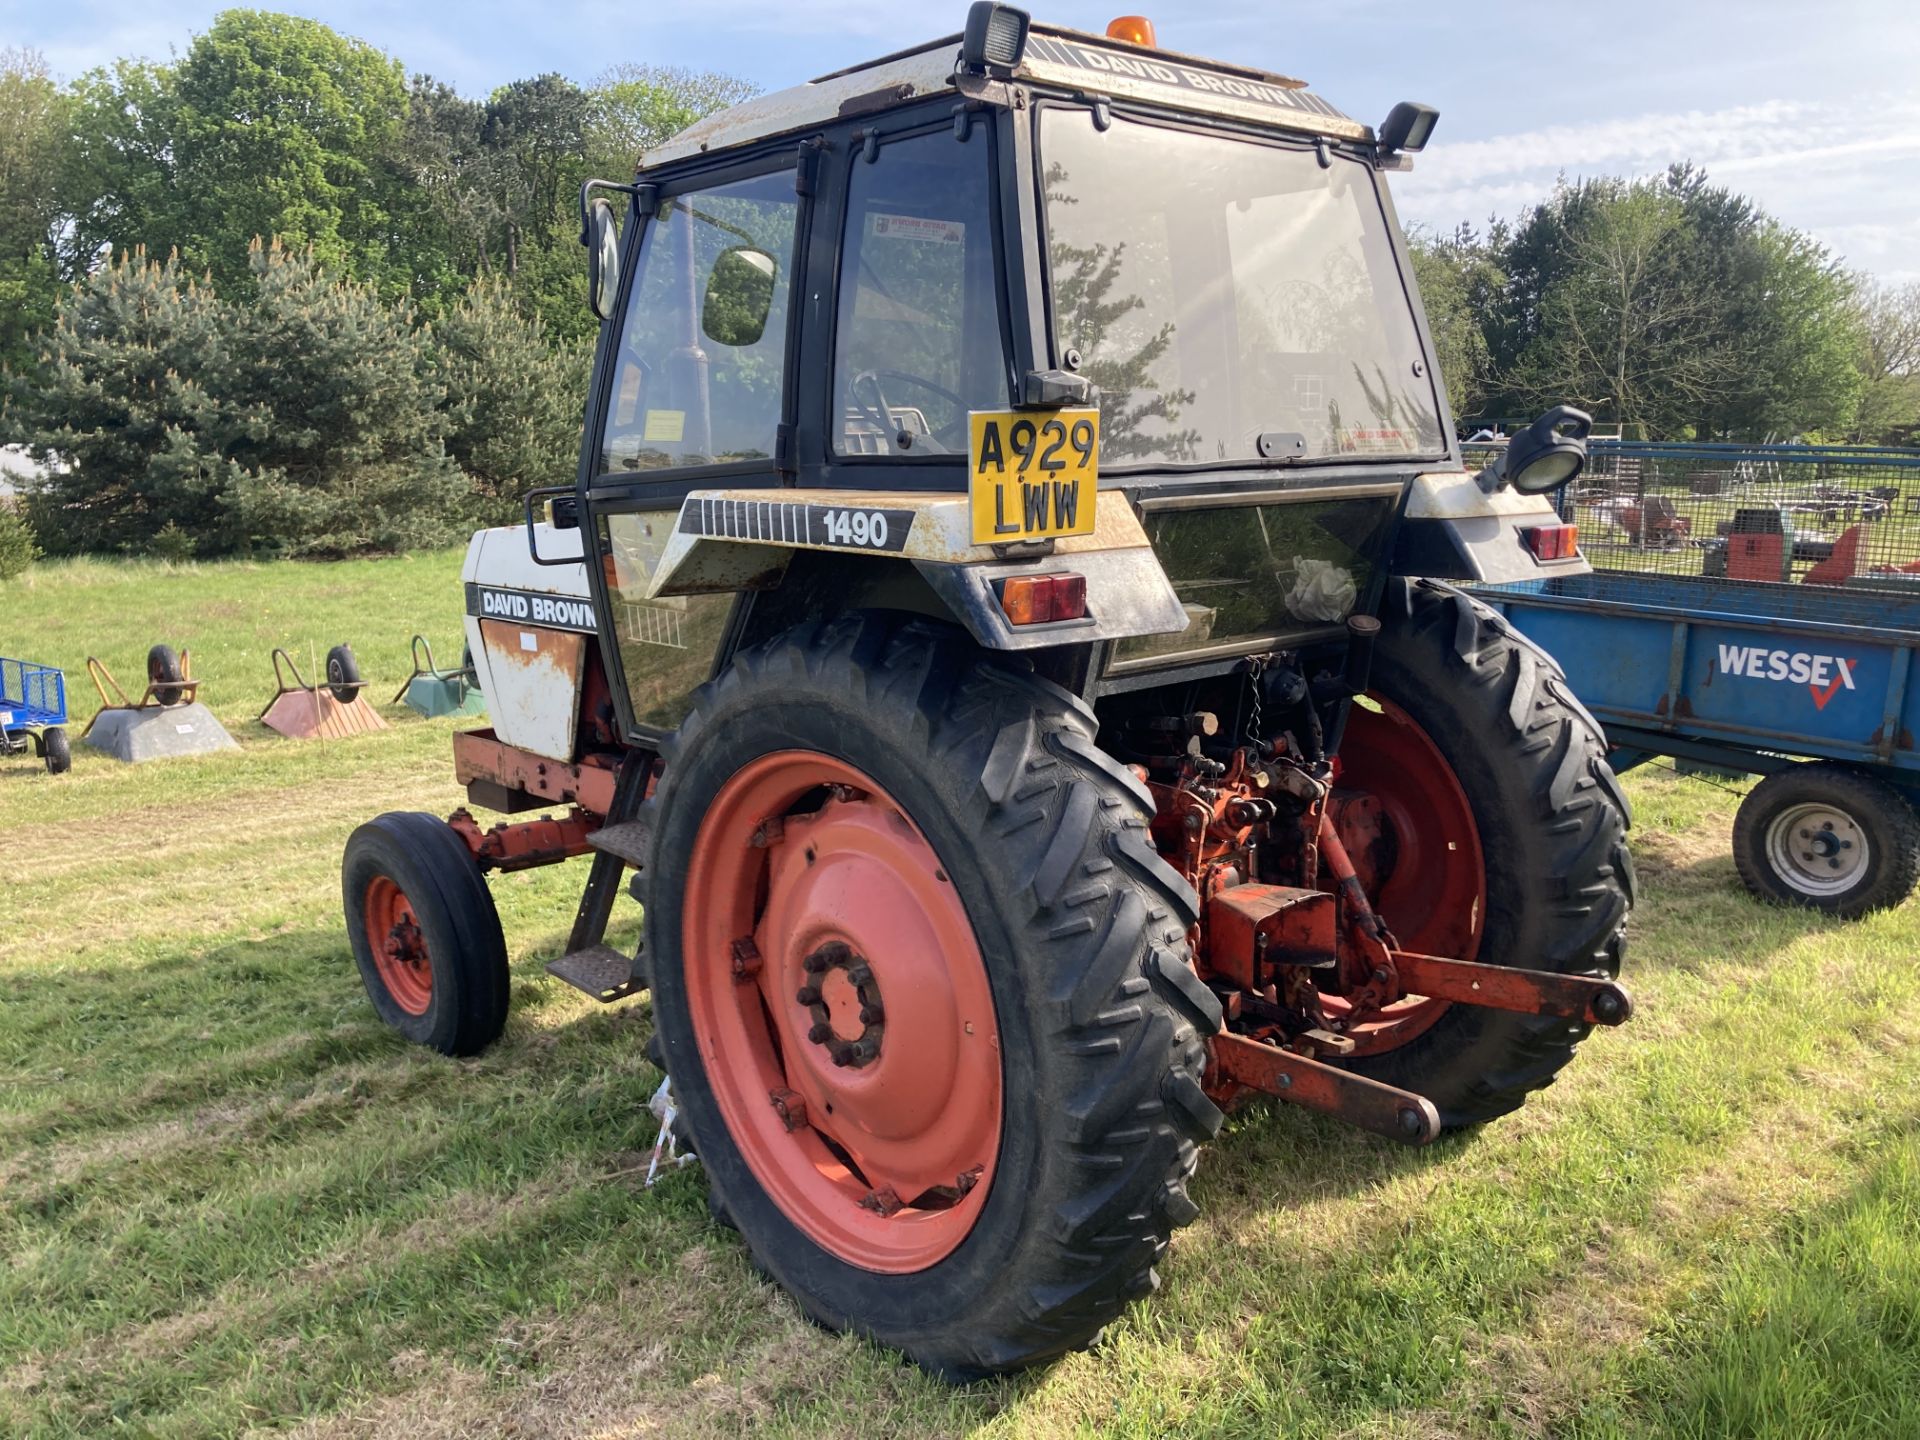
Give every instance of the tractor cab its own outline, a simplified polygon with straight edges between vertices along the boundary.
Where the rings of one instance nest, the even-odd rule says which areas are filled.
[[[407,1036],[452,1054],[491,1044],[507,1021],[508,951],[484,875],[592,855],[571,934],[548,971],[604,1003],[648,995],[662,1137],[690,1140],[718,1216],[823,1325],[870,1335],[954,1380],[1022,1368],[1082,1347],[1155,1279],[1201,1145],[1234,1103],[1272,1096],[1412,1145],[1503,1115],[1556,1076],[1592,1027],[1624,1023],[1632,1006],[1616,979],[1634,881],[1604,737],[1549,658],[1451,580],[1544,578],[1585,568],[1550,496],[1582,467],[1587,417],[1561,408],[1520,431],[1479,475],[1464,470],[1386,179],[1427,142],[1435,112],[1401,103],[1375,131],[1288,77],[1162,50],[1138,16],[1090,36],[978,2],[961,32],[707,117],[582,198],[590,302],[602,322],[576,482],[529,494],[526,525],[476,536],[463,575],[475,662],[494,725],[454,736],[455,771],[475,807],[563,812],[484,826],[472,816],[385,815],[356,831],[345,858],[346,925],[374,1006]],[[642,903],[638,946],[608,939],[625,890]]]

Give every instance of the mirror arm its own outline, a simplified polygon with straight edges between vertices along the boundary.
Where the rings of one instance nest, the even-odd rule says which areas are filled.
[[[650,184],[629,184],[594,178],[589,178],[580,185],[579,205],[581,220],[580,240],[583,246],[591,243],[589,231],[589,217],[592,192],[597,189],[615,191],[628,195],[640,208],[645,208],[650,197],[658,194],[658,186]]]

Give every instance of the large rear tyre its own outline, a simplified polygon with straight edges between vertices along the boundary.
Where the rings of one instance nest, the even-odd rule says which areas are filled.
[[[445,821],[421,812],[390,812],[360,826],[349,839],[343,861],[343,899],[349,937],[364,984],[381,1018],[410,1040],[449,1055],[477,1054],[501,1034],[508,1010],[509,974],[503,933],[488,886],[468,847]]]
[[[1736,813],[1733,831],[1734,858],[1743,882],[1759,898],[1817,909],[1841,918],[1852,918],[1901,903],[1920,880],[1920,823],[1907,799],[1881,781],[1839,765],[1805,762],[1767,776],[1745,797]]]
[[[1406,950],[1560,973],[1613,978],[1620,968],[1636,882],[1626,844],[1628,805],[1608,764],[1602,731],[1571,693],[1558,665],[1489,608],[1453,587],[1429,580],[1395,580],[1389,587],[1371,673],[1377,711],[1355,710],[1343,748],[1342,784],[1377,799],[1383,819],[1354,839],[1381,914]],[[1528,1093],[1550,1084],[1590,1027],[1584,1024],[1415,998],[1391,1008],[1361,1041],[1348,1069],[1431,1098],[1448,1129],[1481,1123],[1517,1108]]]
[[[645,878],[647,944],[660,1049],[716,1202],[762,1266],[822,1325],[865,1333],[951,1379],[1008,1371],[1086,1346],[1129,1300],[1149,1294],[1170,1233],[1196,1214],[1185,1184],[1221,1115],[1200,1090],[1205,1038],[1219,1026],[1219,1003],[1191,971],[1186,944],[1196,897],[1150,846],[1146,789],[1093,745],[1094,717],[1077,699],[941,627],[872,614],[792,631],[743,654],[695,696],[692,712],[664,749],[665,774],[645,810],[654,840]]]

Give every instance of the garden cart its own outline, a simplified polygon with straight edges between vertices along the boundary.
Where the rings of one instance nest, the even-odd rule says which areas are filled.
[[[473,803],[509,818],[386,814],[350,837],[342,874],[348,936],[376,1010],[408,1038],[456,1055],[491,1043],[508,1011],[507,947],[485,875],[591,855],[567,951],[549,968],[600,1001],[650,995],[651,1041],[718,1216],[817,1321],[870,1335],[953,1379],[1020,1368],[1087,1345],[1129,1300],[1151,1293],[1170,1234],[1195,1216],[1188,1177],[1230,1105],[1271,1095],[1412,1145],[1507,1113],[1560,1072],[1590,1029],[1629,1017],[1616,974],[1633,888],[1623,801],[1596,728],[1549,657],[1446,579],[1497,580],[1585,571],[1547,495],[1582,468],[1587,417],[1549,411],[1477,477],[1464,469],[1385,179],[1427,141],[1435,112],[1404,103],[1375,131],[1291,79],[1160,51],[1136,16],[1105,37],[1040,26],[1009,6],[975,4],[961,33],[707,117],[644,158],[633,178],[582,187],[590,302],[602,321],[577,479],[527,496],[527,525],[475,535],[463,570],[468,635],[493,725],[454,736],[455,771]],[[607,942],[625,880],[645,907],[641,949]]]
[[[51,775],[64,773],[71,768],[71,751],[65,727],[67,714],[63,672],[56,667],[40,665],[0,656],[0,753],[19,754],[31,744]]]

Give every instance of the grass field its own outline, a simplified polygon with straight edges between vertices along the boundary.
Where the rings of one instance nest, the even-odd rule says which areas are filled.
[[[603,1010],[548,977],[581,879],[571,866],[496,880],[514,965],[514,1016],[502,1044],[457,1064],[406,1048],[374,1021],[343,943],[336,863],[350,828],[382,809],[453,807],[446,723],[385,707],[394,729],[350,744],[294,744],[251,724],[269,692],[268,648],[353,641],[380,702],[399,684],[411,630],[457,654],[457,554],[323,566],[48,565],[0,588],[0,652],[63,664],[74,682],[90,649],[128,678],[154,640],[183,642],[244,753],[131,769],[79,748],[72,775],[49,779],[29,757],[0,768],[0,1435],[229,1435],[258,1427],[312,1435],[779,1435],[1914,1436],[1920,1426],[1920,907],[1844,927],[1754,904],[1739,887],[1725,846],[1732,797],[1659,772],[1630,782],[1646,901],[1633,922],[1634,1023],[1592,1039],[1559,1085],[1501,1124],[1413,1153],[1283,1108],[1243,1111],[1204,1157],[1194,1191],[1203,1215],[1174,1243],[1159,1295],[1111,1329],[1100,1347],[1041,1374],[953,1391],[865,1343],[812,1330],[708,1219],[697,1169],[642,1187],[652,1132],[645,1002]]]

